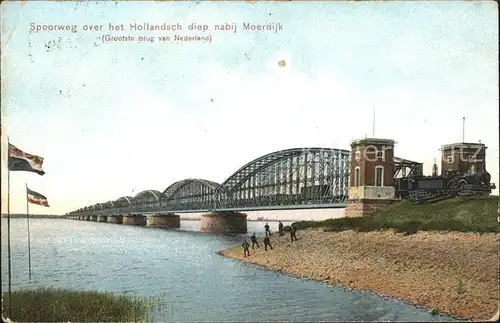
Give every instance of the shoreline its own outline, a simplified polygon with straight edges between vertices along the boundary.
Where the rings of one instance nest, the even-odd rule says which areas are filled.
[[[289,276],[294,278],[301,279],[307,281],[314,281],[323,284],[349,291],[356,291],[376,295],[380,297],[385,300],[395,300],[397,301],[431,313],[436,309],[431,309],[420,304],[415,303],[407,300],[389,295],[385,295],[372,290],[367,289],[363,288],[354,288],[348,287],[344,285],[338,284],[333,284],[326,281],[320,280],[313,278],[289,273],[279,270],[268,267],[240,259],[237,259],[223,254],[224,251],[218,251],[217,254],[226,258],[235,260],[240,261],[248,265],[256,267],[262,270],[269,271]],[[446,316],[451,318],[457,321],[470,322],[477,321],[477,320],[461,317],[451,314],[444,313],[436,311],[433,315],[440,316]],[[487,320],[480,320],[483,321],[489,321]]]
[[[250,257],[244,258],[241,245],[216,252],[221,256],[259,266],[265,269],[303,279],[313,280],[350,290],[360,290],[376,294],[384,298],[394,299],[427,310],[432,313],[446,315],[461,320],[490,320],[498,310],[499,301],[498,288],[499,275],[498,270],[498,251],[499,233],[480,234],[453,232],[421,232],[406,236],[389,230],[363,233],[351,231],[333,232],[325,232],[321,229],[307,229],[296,233],[299,241],[291,243],[287,234],[283,237],[278,237],[276,233],[270,237],[274,250],[263,251],[262,237],[258,237],[261,248],[254,251],[250,248]]]

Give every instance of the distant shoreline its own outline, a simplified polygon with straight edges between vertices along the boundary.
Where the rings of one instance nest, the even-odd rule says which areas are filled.
[[[62,215],[46,215],[34,214],[30,214],[29,217],[32,218],[64,218],[64,216]],[[10,214],[10,218],[27,218],[27,215],[25,214]],[[6,214],[2,214],[1,218],[8,218],[8,215]]]

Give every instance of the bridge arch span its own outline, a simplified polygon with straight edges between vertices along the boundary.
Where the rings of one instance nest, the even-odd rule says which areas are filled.
[[[95,204],[90,207],[93,215],[97,215],[101,213],[102,213],[103,209],[103,207],[102,203],[97,203]]]
[[[132,203],[132,199],[134,199],[130,196],[124,196],[122,197],[121,197],[114,202],[114,205],[119,207],[120,206],[130,206]]]
[[[161,208],[163,210],[196,210],[194,209],[207,210],[213,208],[214,196],[215,191],[220,184],[208,180],[196,178],[191,178],[187,179],[181,180],[172,184],[164,190],[160,198]]]
[[[297,148],[278,151],[262,156],[248,163],[235,172],[216,189],[216,206],[221,208],[234,206],[243,207],[261,207],[277,205],[281,206],[301,204],[343,204],[347,198],[350,152],[347,150],[311,147],[313,148]]]
[[[159,202],[159,199],[162,193],[156,190],[146,190],[139,193],[131,199],[132,204],[139,204],[142,202]]]
[[[114,202],[112,201],[106,201],[108,202],[103,203],[103,209],[110,209],[114,207]]]
[[[133,198],[130,196],[123,196],[114,201],[113,203],[114,207],[111,211],[118,213],[130,213],[132,210],[132,202]]]
[[[133,211],[143,212],[147,212],[158,211],[160,204],[160,200],[161,192],[154,190],[146,190],[137,194],[131,201]]]

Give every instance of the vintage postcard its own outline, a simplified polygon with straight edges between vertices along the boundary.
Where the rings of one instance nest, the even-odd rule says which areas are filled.
[[[498,3],[491,1],[5,1],[1,2],[1,97],[2,207],[1,230],[2,319],[11,322],[174,322],[435,321],[499,320],[499,154]]]

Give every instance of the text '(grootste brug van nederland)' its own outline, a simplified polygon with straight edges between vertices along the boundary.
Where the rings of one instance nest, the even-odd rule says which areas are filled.
[[[231,32],[236,33],[240,28],[245,31],[257,31],[277,33],[283,30],[283,25],[278,22],[273,22],[260,24],[244,22],[239,25],[233,22],[229,23],[223,23],[210,25],[206,24],[195,23],[195,22],[183,25],[179,23],[171,24],[165,23],[147,23],[149,22],[139,23],[135,22],[127,24],[120,23],[96,24],[85,24],[81,25],[73,24],[38,24],[34,22],[30,24],[30,31],[36,33],[47,31],[67,31],[75,33],[79,30],[87,32],[108,30],[107,31],[180,31],[186,30],[191,31],[199,31],[203,32],[212,31]]]

